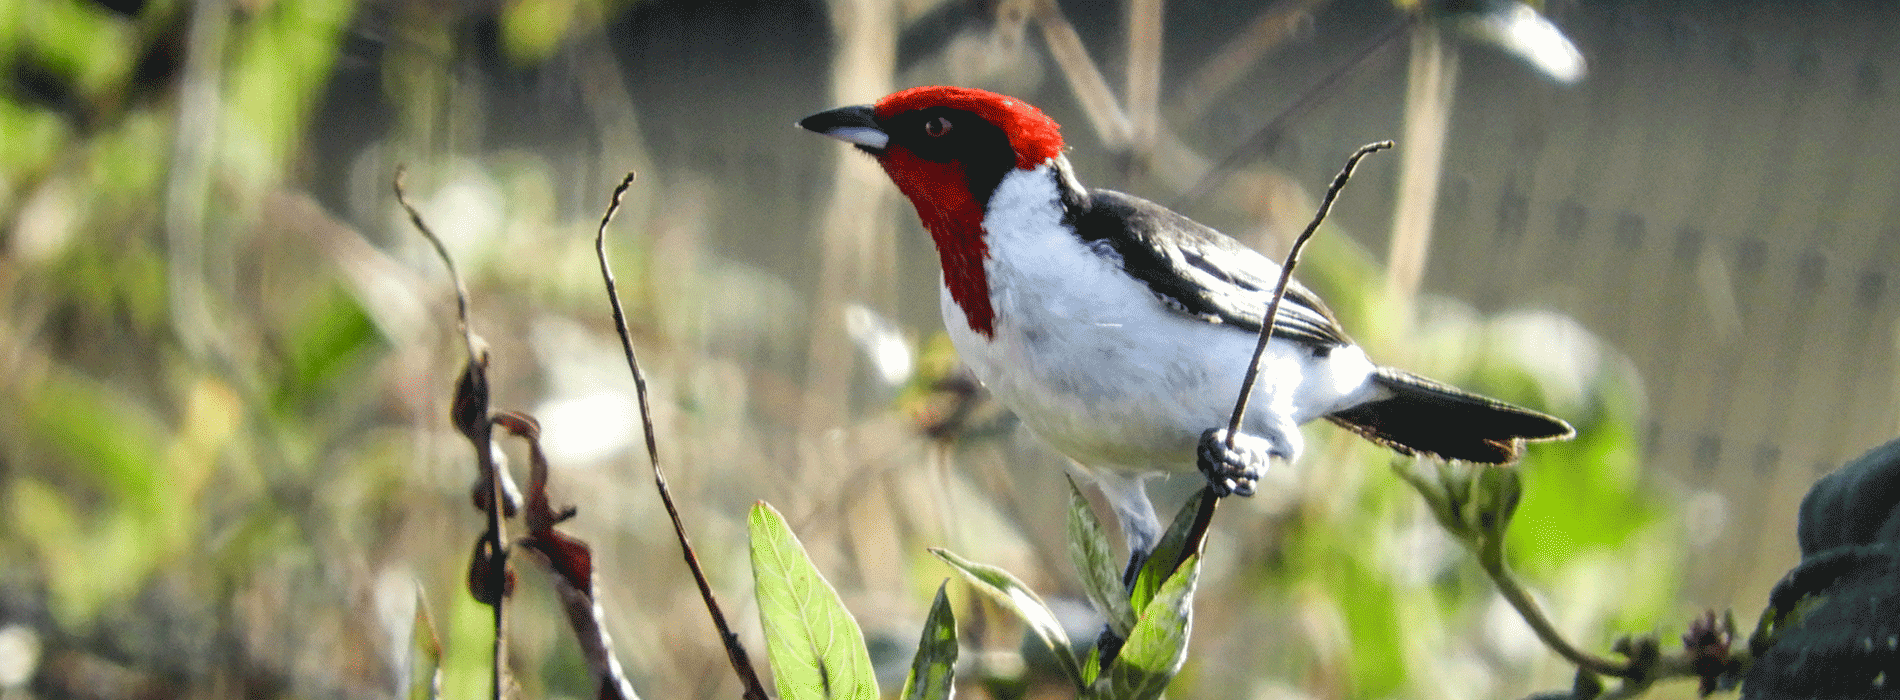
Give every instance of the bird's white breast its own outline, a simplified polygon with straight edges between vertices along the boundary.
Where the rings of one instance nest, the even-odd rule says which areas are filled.
[[[993,339],[972,331],[960,307],[944,292],[941,305],[953,343],[978,377],[1043,439],[1084,465],[1130,472],[1193,470],[1195,440],[1207,428],[1225,426],[1257,338],[1250,331],[1194,318],[1169,308],[1144,283],[1125,273],[1111,256],[1090,249],[1063,221],[1053,168],[1009,171],[993,194],[984,220],[989,256],[985,265],[995,316]],[[1246,431],[1269,430],[1271,425],[1295,425],[1370,398],[1372,365],[1355,345],[1318,355],[1291,341],[1275,340],[1268,348]]]

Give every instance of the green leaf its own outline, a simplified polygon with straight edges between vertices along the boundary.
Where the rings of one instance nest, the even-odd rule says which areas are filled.
[[[1130,605],[1135,609],[1145,610],[1156,594],[1173,572],[1176,562],[1181,560],[1183,547],[1205,494],[1205,490],[1198,490],[1182,506],[1143,566],[1130,593]]]
[[[946,597],[947,582],[940,586],[926,621],[911,668],[899,697],[903,700],[948,700],[954,692],[954,666],[959,654],[954,615]]]
[[[8,133],[8,138],[0,141],[0,170],[16,178],[49,167],[58,155],[70,134],[70,130],[56,112],[17,104],[14,100],[0,100],[0,130]]]
[[[132,23],[117,18],[102,8],[85,3],[63,2],[28,3],[30,20],[25,23],[23,37],[39,62],[61,77],[73,81],[86,99],[97,99],[109,89],[124,82],[136,58],[135,49],[138,44]]]
[[[1096,643],[1091,644],[1083,659],[1083,666],[1081,672],[1082,687],[1091,689],[1101,676],[1101,641],[1099,638]]]
[[[1127,590],[1121,581],[1121,571],[1100,521],[1071,478],[1068,482],[1071,496],[1068,524],[1069,552],[1088,596],[1098,611],[1102,613],[1116,634],[1125,638],[1135,623],[1134,609],[1129,603]]]
[[[1485,467],[1474,479],[1472,501],[1474,508],[1472,525],[1485,535],[1487,546],[1493,546],[1501,541],[1522,498],[1523,491],[1521,478],[1517,470],[1506,467]]]
[[[276,407],[282,415],[293,415],[306,409],[304,404],[324,400],[351,385],[350,381],[367,369],[384,344],[384,339],[359,299],[338,285],[326,285],[312,293],[282,331],[280,343],[284,350],[282,375],[277,385]]]
[[[561,44],[575,18],[577,9],[575,0],[518,0],[505,5],[501,13],[501,42],[507,56],[519,66],[532,66],[547,60]]]
[[[756,592],[768,653],[781,700],[845,698],[853,700],[876,700],[879,696],[867,649],[861,631],[834,591],[814,566],[780,514],[762,501],[753,507],[748,520]]]
[[[1117,658],[1107,672],[1105,684],[1092,689],[1092,695],[1120,700],[1151,700],[1160,696],[1185,661],[1191,626],[1192,598],[1198,578],[1200,560],[1197,554],[1188,558],[1174,575],[1169,577],[1146,607]]]
[[[977,591],[1015,613],[1048,648],[1056,659],[1062,673],[1079,687],[1084,687],[1081,672],[1081,666],[1070,646],[1070,641],[1055,616],[1036,594],[1018,579],[1000,568],[971,562],[947,550],[932,548],[931,552],[949,564],[971,582]]]

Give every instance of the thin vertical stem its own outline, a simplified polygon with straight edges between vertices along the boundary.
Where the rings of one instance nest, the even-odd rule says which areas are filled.
[[[1412,36],[1403,135],[1409,147],[1401,156],[1385,286],[1387,301],[1409,305],[1422,280],[1430,243],[1458,60],[1455,46],[1444,39],[1435,24],[1421,22]],[[1390,332],[1404,332],[1398,327]]]
[[[1128,0],[1128,53],[1126,95],[1131,131],[1131,145],[1137,154],[1145,154],[1152,148],[1159,122],[1159,96],[1162,73],[1163,19],[1165,0]]]

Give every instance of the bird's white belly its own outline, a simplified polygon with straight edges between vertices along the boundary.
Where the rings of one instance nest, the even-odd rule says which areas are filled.
[[[946,288],[941,300],[946,327],[962,358],[994,394],[1050,445],[1086,466],[1124,472],[1193,471],[1198,436],[1207,429],[1226,426],[1258,336],[1251,331],[1195,318],[1168,307],[1147,285],[1125,272],[1112,253],[1092,248],[1061,221],[1054,178],[1046,168],[1010,171],[992,196],[984,224],[989,237],[984,269],[994,315],[991,338],[975,331]],[[1276,340],[1269,345],[1243,431],[1266,437],[1281,436],[1282,456],[1295,457],[1301,445],[1297,425],[1370,398],[1372,365],[1355,345],[1320,353],[1294,341]]]
[[[995,335],[989,339],[971,330],[958,306],[944,294],[945,323],[962,358],[993,393],[1047,443],[1086,466],[1129,472],[1194,470],[1194,444],[1203,430],[1226,425],[1257,338],[1254,334],[1235,327],[1204,322],[1169,310],[1140,283],[1123,276],[1126,281],[1096,278],[1081,295],[1071,283],[994,285]],[[1342,407],[1342,400],[1366,390],[1365,379],[1371,367],[1357,347],[1340,348],[1323,359],[1291,341],[1277,340],[1270,344],[1244,431],[1259,434],[1275,421],[1295,426]]]

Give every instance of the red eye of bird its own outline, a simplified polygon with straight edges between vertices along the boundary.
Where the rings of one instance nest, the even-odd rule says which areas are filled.
[[[944,136],[952,131],[952,124],[947,118],[939,117],[924,124],[924,132],[929,136],[934,138]]]

